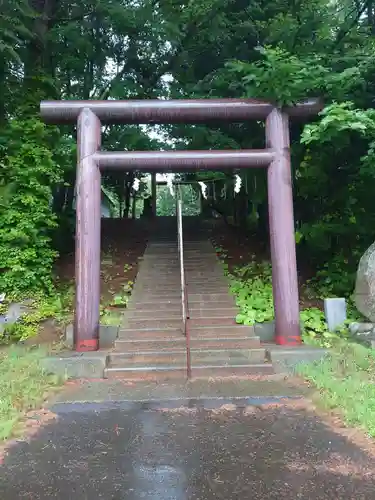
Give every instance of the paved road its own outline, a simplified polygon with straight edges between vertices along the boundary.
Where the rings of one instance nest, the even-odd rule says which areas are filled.
[[[249,400],[193,400],[156,403],[127,403],[57,404],[53,409],[58,415],[57,419],[48,423],[29,443],[21,443],[11,449],[3,464],[0,479],[0,500],[39,499],[176,500],[313,499],[375,499],[375,462],[370,455],[331,430],[320,419],[298,404],[298,400],[289,400],[277,405],[266,405],[276,399],[262,400],[257,398]]]

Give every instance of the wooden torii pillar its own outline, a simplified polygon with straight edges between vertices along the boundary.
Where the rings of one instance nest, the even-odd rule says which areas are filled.
[[[56,124],[78,123],[77,207],[76,244],[76,298],[74,332],[74,343],[76,351],[88,351],[97,350],[99,345],[100,269],[100,224],[101,220],[100,203],[100,170],[140,170],[153,173],[167,171],[238,169],[258,167],[268,168],[268,198],[276,337],[276,343],[286,345],[296,345],[301,342],[299,313],[299,302],[294,227],[292,183],[290,155],[289,117],[305,117],[317,114],[322,108],[321,101],[314,99],[281,109],[269,102],[249,99],[206,100],[80,101],[45,101],[41,103],[41,115],[46,122]],[[266,150],[212,151],[192,151],[100,152],[101,125],[106,124],[139,124],[231,122],[247,121],[251,119],[266,121]]]

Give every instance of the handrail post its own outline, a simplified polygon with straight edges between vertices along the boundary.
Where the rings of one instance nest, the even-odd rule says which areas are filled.
[[[178,222],[178,233],[179,247],[180,267],[181,289],[182,311],[182,317],[184,325],[186,320],[185,301],[185,280],[184,272],[183,249],[183,244],[182,237],[183,239],[182,230],[182,216],[181,211],[182,213],[181,207],[182,203],[179,198],[177,202]]]
[[[177,208],[177,217],[178,239],[178,245],[180,264],[181,286],[181,294],[182,316],[185,338],[186,336],[186,351],[187,373],[187,377],[191,379],[191,364],[190,345],[189,316],[189,312],[187,292],[185,277],[184,258],[183,232],[182,223],[182,201],[180,195],[180,189],[176,190]]]

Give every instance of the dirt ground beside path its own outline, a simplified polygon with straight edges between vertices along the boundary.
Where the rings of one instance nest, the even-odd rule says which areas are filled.
[[[101,280],[101,303],[103,307],[111,302],[116,296],[124,293],[124,286],[131,287],[137,276],[139,259],[144,253],[147,244],[148,232],[148,227],[139,220],[125,219],[121,220],[113,219],[102,219]],[[64,327],[57,325],[55,321],[49,320],[42,325],[38,336],[30,339],[26,344],[35,345],[53,344],[59,342],[64,332]],[[58,282],[65,286],[67,285],[74,286],[75,272],[75,259],[74,254],[62,256],[56,263],[55,270]]]

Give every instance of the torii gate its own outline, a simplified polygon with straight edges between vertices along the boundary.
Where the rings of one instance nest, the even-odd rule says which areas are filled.
[[[48,123],[59,124],[78,123],[78,146],[76,220],[76,294],[74,330],[74,343],[76,351],[93,351],[99,349],[100,283],[101,170],[134,169],[153,173],[165,171],[183,171],[189,169],[201,169],[218,170],[225,168],[237,169],[255,167],[268,167],[268,198],[276,336],[275,343],[285,345],[296,345],[301,342],[297,272],[290,154],[289,117],[306,117],[317,114],[323,107],[318,99],[308,100],[289,107],[279,108],[270,102],[250,99],[211,99],[207,100],[180,100],[66,101],[43,101],[40,106],[42,118]],[[228,122],[242,122],[250,119],[265,120],[266,150],[204,151],[190,151],[104,152],[100,150],[101,140],[101,128],[103,124],[154,124]]]

